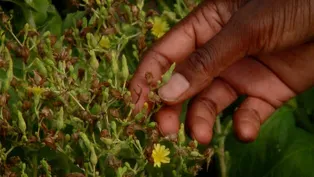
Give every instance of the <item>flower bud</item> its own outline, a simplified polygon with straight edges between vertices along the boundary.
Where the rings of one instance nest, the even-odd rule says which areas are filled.
[[[110,123],[111,129],[114,131],[112,132],[116,132],[116,130],[117,126],[115,121],[111,121],[111,125]]]
[[[65,141],[68,142],[71,140],[71,136],[68,134],[66,134],[65,137]]]
[[[147,126],[151,128],[155,128],[157,124],[155,123],[157,122],[150,122]]]
[[[184,125],[185,124],[181,123],[180,128],[178,135],[178,141],[181,145],[185,143],[186,139]]]
[[[104,143],[109,146],[113,144],[113,140],[109,138],[107,138],[101,137],[100,140]]]
[[[197,151],[195,150],[191,152],[190,155],[194,157],[201,157],[202,155]]]
[[[91,150],[92,146],[92,145],[86,134],[82,132],[80,132],[79,135],[87,148],[90,150]]]
[[[92,50],[89,52],[91,56],[90,61],[90,65],[92,68],[92,69],[96,71],[97,70],[99,66],[99,62],[96,57],[94,50]]]
[[[18,126],[20,130],[23,134],[25,134],[26,128],[26,124],[21,111],[18,110]]]
[[[126,57],[125,56],[124,54],[122,57],[122,70],[121,68],[122,72],[121,70],[121,76],[124,82],[127,80],[129,75],[129,71]]]
[[[162,75],[162,84],[166,84],[170,79],[175,68],[176,64],[175,62],[174,62],[166,73]]]
[[[97,164],[98,158],[97,160],[97,155],[96,155],[94,147],[92,147],[91,150],[90,161],[93,166],[96,166]]]

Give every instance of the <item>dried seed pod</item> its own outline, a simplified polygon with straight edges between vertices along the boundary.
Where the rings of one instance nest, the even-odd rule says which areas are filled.
[[[30,101],[26,100],[23,102],[22,109],[25,110],[29,110],[31,108],[32,104]]]

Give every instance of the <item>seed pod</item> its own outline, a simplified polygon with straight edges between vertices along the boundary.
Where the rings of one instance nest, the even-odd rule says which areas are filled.
[[[202,155],[197,151],[195,150],[191,152],[190,155],[194,157],[201,157]]]
[[[41,74],[45,77],[47,77],[47,74],[48,72],[44,64],[39,58],[35,58],[34,64],[38,70],[40,74]]]
[[[96,155],[94,147],[91,148],[90,161],[93,166],[96,166],[97,164],[98,158],[97,160],[97,155]]]
[[[112,52],[112,58],[111,62],[112,64],[112,68],[113,74],[118,74],[119,70],[118,61],[117,54],[114,50],[114,52]]]
[[[157,124],[155,123],[157,122],[150,122],[147,126],[151,128],[155,128]]]
[[[20,130],[23,134],[25,134],[26,128],[26,124],[21,111],[18,110],[18,126]]]
[[[79,135],[83,141],[86,147],[90,150],[91,150],[92,146],[92,145],[86,134],[82,132],[80,132]]]
[[[98,68],[99,67],[99,63],[96,57],[94,50],[91,50],[89,53],[91,56],[90,60],[90,64],[93,70],[96,71]]]
[[[10,86],[10,84],[13,78],[13,61],[10,53],[7,47],[4,47],[4,57],[8,62],[8,67],[6,75],[6,79],[5,79],[3,84],[2,87],[2,92],[4,92],[8,91],[8,90]]]
[[[90,33],[87,33],[86,36],[88,45],[90,46],[88,47],[95,48],[97,47],[97,41],[94,36]]]
[[[106,90],[102,91],[103,99],[104,101],[108,100],[109,96],[109,88],[105,88],[105,89]]]
[[[137,121],[141,121],[145,115],[144,116],[143,112],[140,112],[133,118]]]
[[[166,73],[162,75],[162,85],[166,84],[170,79],[175,68],[176,64],[175,62],[174,62]]]
[[[56,126],[57,130],[59,130],[63,129],[64,125],[64,111],[62,106],[59,111],[56,115],[56,119],[57,123],[56,121]]]
[[[178,135],[178,141],[181,145],[185,143],[186,139],[185,134],[184,124],[182,123],[181,122],[180,129]]]
[[[71,140],[71,136],[68,134],[66,134],[65,137],[65,141],[68,142]]]
[[[129,73],[129,71],[126,57],[125,56],[124,54],[122,57],[122,67],[121,76],[124,82],[128,79]]]
[[[109,146],[113,144],[113,140],[109,138],[107,138],[101,137],[100,140],[104,143]]]
[[[110,123],[111,127],[112,131],[113,129],[113,132],[117,132],[116,131],[117,126],[115,121],[111,121],[111,125]]]

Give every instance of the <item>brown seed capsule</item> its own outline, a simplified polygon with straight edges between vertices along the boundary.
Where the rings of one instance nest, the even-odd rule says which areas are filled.
[[[37,36],[39,36],[39,33],[35,31],[29,31],[28,33],[28,37],[32,37],[30,38]]]
[[[29,49],[25,46],[21,47],[18,47],[17,51],[17,55],[18,57],[22,57],[24,62],[25,63],[26,63],[29,57],[30,53],[29,54]]]
[[[81,28],[83,23],[82,19],[80,19],[76,22],[76,26],[77,28]]]
[[[102,137],[106,138],[109,137],[109,133],[107,129],[103,129],[101,132],[100,136],[101,134],[101,138]]]
[[[10,177],[17,177],[17,174],[15,172],[11,172],[9,176]]]
[[[188,145],[190,147],[193,149],[197,148],[196,147],[196,145],[194,141],[190,141]]]
[[[54,139],[51,137],[49,136],[45,138],[44,141],[44,142],[46,145],[47,146],[53,149],[56,149],[56,147]]]
[[[148,10],[148,12],[146,13],[146,17],[149,17],[158,15],[158,12],[152,9]]]
[[[3,108],[2,111],[2,115],[5,120],[9,121],[11,119],[11,115],[9,110],[7,108]]]
[[[4,24],[8,22],[10,18],[9,16],[4,13],[0,13],[0,17],[3,24],[4,22]]]
[[[153,28],[153,23],[151,22],[145,22],[146,29],[150,30],[151,29]]]
[[[153,157],[152,159],[152,154],[153,148],[151,144],[149,147],[148,145],[146,149],[145,147],[144,154],[146,157],[147,160],[148,158],[149,163],[153,164],[154,162]]]
[[[109,111],[111,115],[117,118],[121,117],[120,116],[120,114],[119,109],[110,109]]]
[[[6,62],[2,57],[0,54],[0,68],[2,68],[6,66]]]
[[[133,16],[137,17],[138,15],[139,10],[137,6],[136,5],[132,5],[131,8],[131,10],[133,14]]]
[[[49,37],[51,42],[51,46],[52,48],[55,44],[57,40],[57,36],[53,35],[50,35]]]
[[[129,125],[126,129],[126,134],[129,136],[133,136],[135,131],[134,128],[134,124]]]
[[[9,162],[14,165],[18,164],[21,160],[19,156],[13,156],[9,158]]]
[[[121,94],[118,90],[114,89],[111,89],[110,91],[113,96],[118,99],[122,99],[122,95]]]
[[[10,41],[7,41],[6,44],[6,48],[7,46],[8,50],[13,51],[15,51],[17,48],[16,44]]]
[[[23,102],[22,109],[25,110],[29,110],[31,108],[32,104],[30,101],[26,100]]]
[[[8,97],[6,94],[2,94],[1,96],[0,94],[0,107],[4,107],[7,103]]]
[[[78,68],[78,76],[79,80],[82,80],[83,79],[85,74],[85,70],[80,68],[79,70]]]
[[[49,107],[45,107],[41,110],[40,115],[41,118],[46,117],[51,117],[52,114],[50,113],[52,112],[51,109],[47,108]]]
[[[138,40],[138,44],[140,45],[138,45],[140,53],[146,48],[146,44],[145,39],[146,39],[144,35],[141,35]]]
[[[205,153],[203,153],[206,158],[210,158],[214,153],[214,149],[212,148],[208,148],[203,152]]]
[[[16,78],[14,77],[11,82],[11,84],[10,82],[11,87],[15,88],[19,86],[19,84]]]
[[[34,143],[37,142],[37,137],[35,136],[30,136],[28,139],[29,144],[30,143]]]
[[[114,156],[110,155],[109,157],[108,155],[107,161],[108,159],[108,163],[112,168],[117,169],[122,166],[122,161],[118,159]]]

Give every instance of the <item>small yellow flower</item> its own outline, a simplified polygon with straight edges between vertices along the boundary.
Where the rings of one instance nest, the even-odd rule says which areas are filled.
[[[152,155],[154,162],[154,167],[158,166],[159,168],[161,165],[161,163],[169,163],[171,158],[167,157],[170,153],[169,149],[167,148],[163,145],[158,144],[154,144],[154,149],[152,153]]]
[[[154,17],[151,21],[153,24],[152,30],[152,34],[158,38],[162,37],[169,29],[169,26],[167,22],[161,18],[156,16],[157,17]]]
[[[45,90],[45,89],[38,87],[29,87],[28,90],[29,91],[36,95],[41,95]]]
[[[106,49],[110,48],[110,41],[108,37],[102,36],[100,42],[99,40],[99,44],[102,48],[106,48]]]

